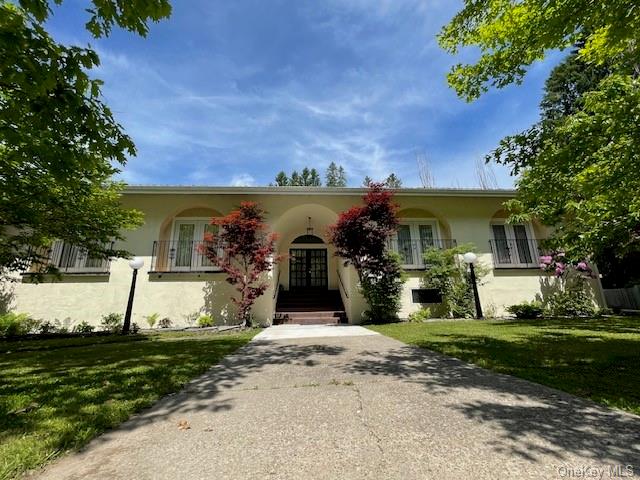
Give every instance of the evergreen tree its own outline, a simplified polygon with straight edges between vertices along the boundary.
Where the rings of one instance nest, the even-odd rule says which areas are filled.
[[[331,187],[346,187],[346,177],[345,172],[342,166],[338,167],[335,162],[331,162],[326,171],[326,186]]]
[[[310,172],[310,182],[305,185],[310,186],[318,187],[322,185],[321,179],[316,169],[312,168]]]
[[[284,171],[280,171],[275,178],[275,185],[278,186],[289,186],[291,183],[290,179]]]
[[[339,165],[338,171],[338,175],[336,187],[346,187],[347,185],[347,180],[345,171],[343,167]]]
[[[363,186],[365,187],[369,187],[373,182],[373,181],[369,176],[365,176],[364,180],[363,181]]]
[[[393,173],[391,173],[387,178],[384,183],[387,188],[391,188],[395,189],[403,187],[402,186],[402,182],[400,178],[398,177]]]
[[[303,184],[303,180],[299,173],[295,170],[294,170],[291,175],[289,185],[294,186],[302,186]]]
[[[304,167],[302,171],[301,180],[301,185],[304,186],[309,186],[311,182],[311,175],[310,171],[308,167]]]

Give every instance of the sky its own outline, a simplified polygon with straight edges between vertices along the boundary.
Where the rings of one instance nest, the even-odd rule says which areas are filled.
[[[452,57],[438,46],[436,35],[462,5],[456,0],[287,0],[174,0],[172,17],[152,26],[146,39],[115,28],[110,38],[95,40],[85,30],[87,0],[66,0],[61,7],[56,7],[47,27],[56,40],[66,44],[89,45],[99,53],[102,64],[91,74],[104,81],[103,98],[137,146],[137,154],[122,169],[120,177],[131,184],[214,185],[268,185],[279,171],[314,167],[323,174],[331,160],[345,167],[349,186],[360,186],[365,175],[380,181],[394,171],[408,188],[420,186],[416,155],[426,155],[437,187],[478,187],[474,163],[492,150],[503,136],[523,130],[536,121],[545,78],[561,56],[557,54],[532,66],[523,84],[492,91],[473,103],[464,103],[446,83],[446,74],[452,65],[473,57]],[[513,180],[505,167],[493,166],[499,187],[513,187]]]

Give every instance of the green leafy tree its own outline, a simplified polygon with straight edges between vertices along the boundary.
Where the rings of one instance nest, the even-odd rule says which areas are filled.
[[[125,256],[127,252],[111,249],[111,240],[123,238],[121,231],[141,223],[141,213],[122,208],[120,201],[121,184],[111,178],[135,151],[134,145],[102,100],[99,80],[89,77],[88,71],[99,64],[98,54],[91,49],[57,44],[45,30],[44,23],[52,12],[47,0],[23,0],[16,2],[0,0],[0,172],[0,224],[4,226],[0,231],[0,267],[9,270],[22,270],[33,261],[46,255],[46,247],[56,238],[84,247],[94,257]],[[167,0],[140,2],[129,0],[95,0],[88,11],[87,29],[96,37],[108,35],[114,25],[144,36],[148,30],[147,23],[169,16],[171,9]]]
[[[476,0],[464,0],[464,6],[443,29],[439,36],[440,45],[451,53],[456,54],[463,48],[472,47],[480,52],[478,60],[472,64],[456,64],[448,75],[448,82],[460,96],[468,100],[476,99],[491,86],[503,87],[514,82],[521,82],[528,66],[544,57],[549,50],[569,48],[582,41],[578,54],[587,62],[601,65],[610,64],[613,58],[618,68],[628,73],[634,70],[638,73],[638,50],[640,43],[640,16],[637,0],[617,0],[602,2],[587,0],[559,0],[552,2],[545,0],[498,1]]]
[[[343,166],[336,166],[335,162],[331,162],[326,171],[325,177],[326,179],[326,187],[346,187],[346,175]]]
[[[491,86],[500,87],[521,81],[529,65],[545,57],[548,51],[576,46],[578,50],[556,69],[547,83],[541,120],[529,130],[503,140],[491,157],[511,166],[514,174],[519,174],[517,198],[508,204],[512,220],[538,219],[555,228],[551,246],[563,248],[568,255],[577,258],[627,255],[640,250],[640,193],[637,170],[639,164],[640,138],[638,131],[640,55],[640,11],[636,0],[618,0],[610,2],[583,0],[496,2],[465,0],[463,8],[441,32],[439,39],[442,46],[454,54],[464,47],[474,47],[481,53],[475,63],[455,66],[447,79],[461,97],[473,101]]]
[[[275,185],[278,186],[287,186],[291,185],[289,177],[287,175],[284,171],[281,171],[276,175],[275,180]]]

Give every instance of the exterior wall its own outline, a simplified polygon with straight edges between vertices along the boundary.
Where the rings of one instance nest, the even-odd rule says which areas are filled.
[[[271,230],[279,233],[278,252],[287,256],[295,238],[307,233],[310,216],[313,233],[326,241],[327,226],[335,222],[340,212],[360,203],[364,189],[243,189],[175,188],[131,187],[123,197],[123,205],[143,211],[145,215],[144,225],[126,234],[127,240],[118,246],[144,259],[145,265],[139,272],[132,320],[144,327],[146,323],[143,317],[156,312],[171,319],[176,326],[187,325],[201,313],[212,314],[218,323],[233,323],[232,287],[226,283],[224,274],[217,272],[191,273],[150,273],[154,240],[170,240],[174,219],[225,215],[242,201],[258,201],[267,212],[266,218]],[[26,282],[16,285],[14,309],[40,318],[52,320],[69,318],[74,322],[86,321],[98,325],[103,314],[125,311],[132,273],[125,259],[112,262],[109,275],[64,275],[61,281],[51,281],[36,285]],[[474,243],[480,253],[479,260],[489,267],[493,264],[488,241],[491,236],[490,220],[501,216],[502,204],[512,192],[425,191],[405,189],[397,193],[396,200],[400,205],[400,216],[406,218],[432,218],[437,220],[440,237],[455,239],[457,244]],[[542,291],[546,277],[535,269],[492,270],[479,289],[483,307],[502,315],[505,306],[525,300],[531,300]],[[359,292],[356,272],[335,257],[333,247],[324,244],[328,251],[328,288],[340,290],[350,323],[360,323],[366,304]],[[253,312],[256,322],[270,323],[274,311],[276,286],[289,287],[289,267],[287,258],[267,276],[271,287],[256,303]],[[420,287],[420,272],[411,272],[404,289],[401,316],[406,317],[421,306],[411,302],[411,289]],[[544,229],[535,226],[536,236],[545,234]]]

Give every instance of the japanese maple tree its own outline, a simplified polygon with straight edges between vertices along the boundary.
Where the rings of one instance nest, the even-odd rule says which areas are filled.
[[[251,308],[257,298],[261,296],[268,287],[268,282],[264,278],[264,274],[272,269],[273,264],[278,262],[282,257],[274,254],[277,234],[267,232],[267,226],[264,221],[264,211],[256,202],[242,202],[238,208],[224,217],[212,219],[212,224],[219,226],[218,234],[210,233],[205,236],[204,253],[213,263],[221,268],[227,275],[226,281],[235,287],[238,293],[238,297],[232,297],[232,301],[237,307],[237,319],[247,327],[251,326]]]
[[[337,223],[329,227],[330,242],[336,247],[336,255],[345,259],[353,265],[358,274],[363,294],[369,305],[367,315],[371,321],[384,321],[397,317],[400,296],[404,279],[398,256],[388,250],[388,241],[398,228],[397,206],[393,201],[393,192],[380,183],[370,183],[367,195],[363,198],[364,205],[354,207],[340,214]]]

